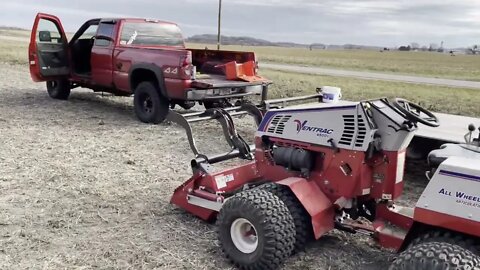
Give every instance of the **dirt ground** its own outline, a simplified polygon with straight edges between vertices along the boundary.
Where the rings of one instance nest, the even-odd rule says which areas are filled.
[[[48,97],[43,83],[32,83],[26,66],[0,64],[0,269],[94,269],[228,269],[232,266],[224,259],[216,239],[215,226],[204,222],[169,204],[169,199],[174,189],[190,176],[189,162],[193,155],[190,151],[183,130],[176,125],[166,124],[155,126],[140,123],[134,116],[131,98],[109,97],[87,91],[74,91],[68,101],[56,101]],[[334,232],[307,246],[306,251],[293,256],[286,263],[283,269],[384,269],[393,256],[390,252],[381,249],[367,237]],[[226,147],[218,143],[221,132],[214,124],[197,125],[197,142],[202,149],[218,152]],[[424,181],[417,182],[409,181],[413,178],[423,178],[421,173],[408,173],[406,190],[411,194],[403,201],[408,204],[416,198],[423,187]]]

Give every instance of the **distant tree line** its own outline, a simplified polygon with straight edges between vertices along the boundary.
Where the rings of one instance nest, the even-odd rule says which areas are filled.
[[[400,51],[421,51],[440,52],[444,52],[443,43],[443,41],[441,46],[437,46],[439,45],[435,43],[430,43],[428,47],[426,45],[420,46],[419,43],[415,42],[413,42],[410,44],[405,46],[401,46],[397,49]]]
[[[467,47],[466,53],[469,54],[476,55],[480,55],[480,46],[478,45],[473,45],[472,47],[468,48]]]

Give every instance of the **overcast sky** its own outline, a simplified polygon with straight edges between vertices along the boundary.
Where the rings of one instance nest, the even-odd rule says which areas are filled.
[[[342,0],[223,0],[222,34],[234,36],[250,36],[275,41],[289,41],[301,43],[311,43],[342,44],[349,43],[385,46],[397,46],[414,42],[425,44],[445,42],[445,47],[469,46],[480,43],[480,0]],[[186,36],[205,33],[216,33],[218,0],[40,0],[0,0],[0,25],[16,26],[30,28],[35,14],[39,12],[51,13],[60,17],[67,31],[75,31],[85,20],[96,17],[142,17],[162,19],[178,23]]]

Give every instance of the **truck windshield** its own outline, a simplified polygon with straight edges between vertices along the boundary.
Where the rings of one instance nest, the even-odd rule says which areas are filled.
[[[173,24],[144,22],[125,22],[123,26],[121,34],[120,43],[122,45],[158,46],[174,46],[183,47],[184,45],[183,38],[179,27]]]

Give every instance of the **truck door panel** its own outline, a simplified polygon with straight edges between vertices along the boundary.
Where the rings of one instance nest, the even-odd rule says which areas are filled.
[[[91,56],[92,76],[93,84],[109,87],[113,87],[113,61],[114,39],[114,35],[116,27],[115,21],[102,21],[99,25],[92,50]]]
[[[125,48],[117,47],[114,53],[114,65],[113,70],[114,68],[113,77],[114,83],[117,88],[122,91],[128,92],[132,92],[134,89],[130,89],[129,72],[133,63],[129,57],[128,52]]]
[[[68,56],[68,46],[66,37],[60,21],[56,16],[39,13],[36,18],[33,26],[29,48],[29,52],[30,70],[31,76],[34,81],[44,81],[58,77],[70,75],[70,70]]]

